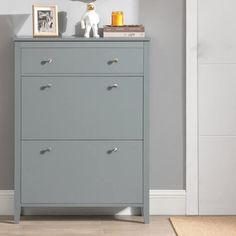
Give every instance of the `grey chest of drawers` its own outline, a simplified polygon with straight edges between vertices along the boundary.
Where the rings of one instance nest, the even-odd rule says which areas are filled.
[[[142,207],[145,224],[149,222],[149,143],[148,116],[149,112],[148,103],[149,90],[148,73],[148,55],[149,39],[94,39],[62,38],[50,39],[16,38],[15,43],[15,224],[20,221],[21,207]]]

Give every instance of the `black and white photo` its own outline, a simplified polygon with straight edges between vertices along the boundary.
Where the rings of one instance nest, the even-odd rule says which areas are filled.
[[[36,36],[58,36],[58,15],[57,6],[55,5],[33,5],[33,35]]]

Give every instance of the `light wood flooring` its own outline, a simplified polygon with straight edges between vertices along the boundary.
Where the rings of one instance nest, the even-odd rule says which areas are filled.
[[[142,223],[142,218],[137,216],[101,217],[95,217],[55,216],[51,217],[47,216],[27,216],[21,217],[21,221],[19,225],[12,224],[12,217],[0,217],[0,236],[70,236],[80,236],[84,235],[89,236],[128,236],[176,236],[168,217],[151,216],[150,223],[146,225]]]

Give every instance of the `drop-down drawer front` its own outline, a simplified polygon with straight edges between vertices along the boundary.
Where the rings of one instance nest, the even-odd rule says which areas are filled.
[[[57,48],[22,48],[22,74],[85,74],[100,74],[98,73],[107,74],[143,74],[143,48],[138,44],[134,47],[135,44],[129,44],[133,47],[122,47],[122,44],[116,48],[109,47],[109,43],[108,46],[95,48],[93,45],[84,48],[80,47],[72,48],[67,47]]]
[[[21,114],[22,118],[22,138],[25,139],[143,139],[143,77],[43,77],[22,77],[22,110]]]
[[[143,181],[143,175],[142,162],[143,164],[142,149],[142,141],[22,141],[22,158],[21,199],[22,203],[33,204],[64,204],[68,203],[73,204],[116,204],[143,203]]]

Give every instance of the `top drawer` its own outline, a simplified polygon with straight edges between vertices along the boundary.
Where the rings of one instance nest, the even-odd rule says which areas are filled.
[[[119,47],[115,48],[111,47],[85,47],[87,48],[79,47],[71,48],[67,47],[61,48],[47,48],[45,47],[41,48],[22,48],[22,74],[92,74],[139,74],[143,74],[143,48],[135,47]]]

